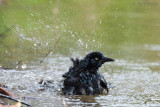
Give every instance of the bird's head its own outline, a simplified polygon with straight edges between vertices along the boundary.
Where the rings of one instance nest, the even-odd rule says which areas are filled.
[[[103,65],[101,64],[104,64],[106,62],[114,61],[114,59],[106,57],[101,53],[99,52],[92,52],[88,54],[84,59],[84,60],[86,67],[89,67],[90,69],[95,68],[97,69]]]

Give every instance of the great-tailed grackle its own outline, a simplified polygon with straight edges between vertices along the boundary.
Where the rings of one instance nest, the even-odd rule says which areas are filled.
[[[71,58],[72,63],[73,61],[73,66],[72,66],[68,69],[70,70],[61,76],[64,77],[63,83],[63,87],[62,90],[65,95],[88,95],[101,94],[104,89],[108,92],[107,82],[106,81],[102,75],[98,72],[99,67],[101,67],[105,62],[114,61],[113,59],[105,57],[104,56],[102,53],[98,52],[91,52],[83,59],[82,60],[76,59],[75,60]]]

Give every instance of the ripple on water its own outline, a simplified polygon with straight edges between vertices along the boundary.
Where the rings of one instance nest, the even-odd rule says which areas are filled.
[[[11,70],[7,71],[5,70],[1,70],[0,77],[1,83],[5,83],[9,86],[8,90],[15,94],[15,95],[19,95],[29,97],[25,101],[35,106],[43,106],[52,107],[53,104],[59,106],[63,106],[63,98],[67,106],[111,106],[109,105],[116,106],[135,106],[160,105],[160,72],[153,72],[150,66],[155,67],[160,65],[158,62],[135,62],[121,59],[117,60],[113,63],[109,63],[104,65],[100,70],[100,71],[104,76],[108,82],[112,83],[113,86],[117,87],[110,89],[109,95],[87,96],[64,96],[57,92],[51,90],[39,91],[42,87],[37,83],[43,78],[47,80],[53,79],[57,84],[62,78],[62,74],[68,70],[71,63],[70,59],[68,57],[60,56],[53,56],[53,58],[48,58],[40,67],[39,64],[31,66],[28,65],[30,69],[28,70]]]
[[[143,46],[146,47],[144,48],[150,50],[155,51],[160,51],[160,45],[158,44],[149,44],[151,45],[147,44]]]

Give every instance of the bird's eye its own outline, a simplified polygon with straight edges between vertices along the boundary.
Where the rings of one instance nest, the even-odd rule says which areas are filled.
[[[95,60],[98,60],[100,58],[95,58]]]

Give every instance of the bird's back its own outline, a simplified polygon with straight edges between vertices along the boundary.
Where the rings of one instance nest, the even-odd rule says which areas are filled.
[[[76,76],[76,72],[78,72],[78,69],[80,64],[80,60],[78,58],[76,59],[70,58],[73,64],[74,65],[69,68],[69,71],[62,75],[62,77],[66,78],[75,77]]]

